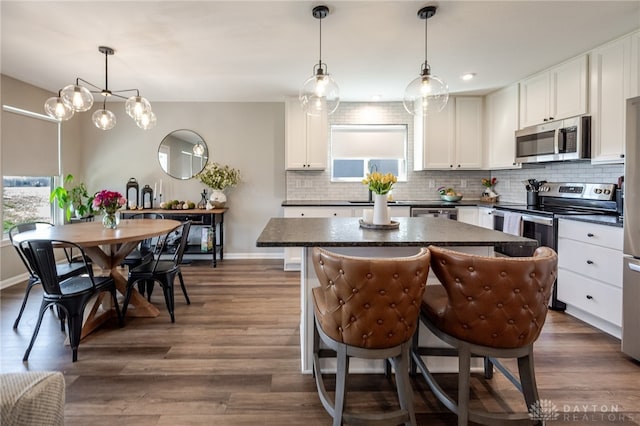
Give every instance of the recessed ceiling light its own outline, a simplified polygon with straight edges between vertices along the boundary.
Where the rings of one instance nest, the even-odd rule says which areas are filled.
[[[376,102],[380,101],[382,98],[382,96],[378,94],[371,96],[371,101]]]
[[[471,80],[477,75],[474,73],[467,73],[461,76],[462,80],[467,81]]]

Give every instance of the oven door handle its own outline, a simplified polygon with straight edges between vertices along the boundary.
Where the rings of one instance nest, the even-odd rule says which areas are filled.
[[[549,226],[553,226],[553,218],[541,217],[540,216],[522,215],[522,221],[524,222],[528,222]]]

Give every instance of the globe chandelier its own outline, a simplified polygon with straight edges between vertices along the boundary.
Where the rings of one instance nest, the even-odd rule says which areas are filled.
[[[430,113],[442,111],[448,102],[449,92],[447,84],[437,76],[431,74],[431,69],[427,59],[427,20],[436,14],[437,6],[427,6],[420,9],[417,14],[419,18],[425,20],[425,60],[421,67],[420,75],[415,79],[411,81],[405,90],[403,101],[403,105],[408,112],[413,115],[422,115],[426,116]]]
[[[104,89],[81,78],[76,78],[75,84],[71,84],[58,91],[58,95],[50,98],[44,104],[45,112],[52,117],[64,121],[71,119],[76,112],[82,112],[90,110],[94,103],[93,92],[103,95],[102,108],[95,111],[92,116],[92,120],[95,126],[103,130],[111,130],[116,124],[116,115],[106,108],[107,97],[114,96],[125,100],[125,112],[136,122],[137,126],[145,130],[153,128],[157,124],[157,120],[147,99],[141,96],[138,89],[110,90],[108,84],[108,56],[115,54],[115,49],[105,46],[99,46],[98,51],[105,55],[105,80]],[[136,93],[128,97],[120,94],[134,91]]]

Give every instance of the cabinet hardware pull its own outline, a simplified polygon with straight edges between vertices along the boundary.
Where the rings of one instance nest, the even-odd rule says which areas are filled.
[[[590,237],[594,237],[594,234],[593,233],[589,233],[588,232],[587,237],[592,238]]]
[[[549,117],[549,120],[553,120],[555,118],[553,117]]]
[[[594,297],[590,295],[586,295],[586,297],[588,300],[592,300],[593,298]]]
[[[594,264],[594,262],[590,260],[587,260],[586,263],[590,265]]]
[[[304,216],[304,213],[301,213],[301,216]]]

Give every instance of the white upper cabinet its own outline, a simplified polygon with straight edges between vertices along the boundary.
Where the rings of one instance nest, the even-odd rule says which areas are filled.
[[[327,168],[328,148],[328,119],[326,115],[320,116],[310,116],[304,113],[297,98],[289,98],[285,100],[285,118],[286,122],[285,147],[285,162],[287,170],[323,170]]]
[[[455,143],[456,151],[455,156],[454,169],[481,169],[483,166],[483,129],[484,123],[483,108],[483,98],[479,97],[457,97],[455,100]]]
[[[485,104],[486,112],[486,133],[487,137],[485,142],[487,155],[486,164],[488,169],[510,169],[521,168],[521,164],[515,162],[515,132],[518,128],[518,102],[519,90],[518,84],[514,84],[486,96]]]
[[[582,55],[543,72],[534,75],[520,82],[520,128],[536,125],[548,121],[561,119],[587,113],[588,101],[588,59],[587,55]]]
[[[414,170],[446,170],[481,169],[483,165],[483,99],[479,97],[451,97],[441,113],[431,114],[425,117],[417,115],[414,122]]]
[[[633,96],[634,84],[637,90],[638,81],[636,67],[636,78],[632,78],[632,42],[633,36],[627,36],[593,50],[591,53],[590,66],[590,109],[592,117],[592,163],[624,163],[625,125],[625,102],[627,98]],[[637,32],[635,36],[637,44]]]

